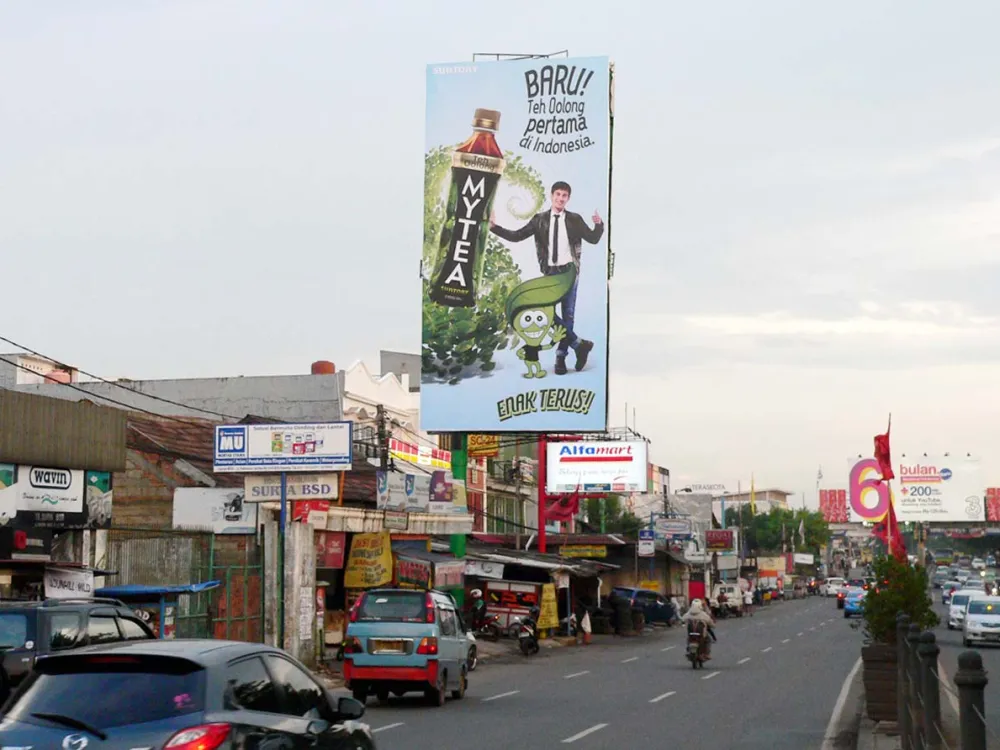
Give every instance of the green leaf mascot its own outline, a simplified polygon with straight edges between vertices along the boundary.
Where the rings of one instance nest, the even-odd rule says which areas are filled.
[[[555,323],[557,306],[572,288],[576,278],[576,267],[572,265],[564,272],[535,278],[522,283],[513,289],[506,302],[506,318],[514,333],[515,343],[518,338],[523,342],[516,355],[524,361],[527,369],[524,378],[544,378],[547,374],[539,360],[539,352],[553,349],[566,335],[566,328]]]

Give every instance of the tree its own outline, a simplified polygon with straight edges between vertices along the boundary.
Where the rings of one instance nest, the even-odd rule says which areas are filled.
[[[738,528],[742,519],[743,532],[746,539],[746,549],[763,553],[768,552],[782,552],[782,539],[788,552],[794,548],[799,551],[818,553],[820,545],[826,544],[829,537],[828,526],[821,513],[801,509],[797,510],[773,508],[766,514],[752,514],[748,504],[743,504],[738,508],[729,508],[726,512],[726,528]],[[801,521],[805,535],[805,544],[803,545],[798,533]]]
[[[616,495],[608,495],[605,500],[604,516],[606,532],[620,534],[637,538],[637,530],[648,527],[648,521],[639,518],[626,510],[620,496]],[[600,500],[596,498],[590,498],[585,501],[588,523],[593,527],[599,528],[601,519]]]

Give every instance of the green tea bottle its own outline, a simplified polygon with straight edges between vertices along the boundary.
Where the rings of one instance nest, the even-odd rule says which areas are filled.
[[[429,295],[432,301],[448,307],[473,307],[476,303],[477,291],[481,278],[489,229],[488,223],[497,186],[505,166],[502,152],[495,139],[501,112],[485,109],[476,109],[472,123],[474,131],[471,137],[452,153],[452,177],[446,209],[446,217],[439,243],[438,257]]]

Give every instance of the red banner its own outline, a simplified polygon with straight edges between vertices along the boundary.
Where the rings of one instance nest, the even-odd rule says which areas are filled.
[[[328,568],[341,569],[344,565],[344,559],[346,536],[344,532],[314,531],[314,541],[317,559],[316,568]]]
[[[847,523],[849,519],[846,490],[819,490],[819,509],[827,523]]]
[[[310,521],[310,514],[313,513],[321,514],[325,523],[325,516],[328,512],[330,507],[330,500],[307,500],[305,501],[295,501],[293,504],[293,521],[304,522]]]
[[[735,549],[734,538],[733,530],[706,530],[706,550],[710,552],[731,551]]]
[[[987,488],[986,493],[986,520],[995,522],[1000,521],[1000,488]]]

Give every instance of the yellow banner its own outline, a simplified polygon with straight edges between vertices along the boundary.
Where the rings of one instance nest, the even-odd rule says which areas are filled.
[[[470,457],[495,457],[499,455],[499,435],[475,434],[469,434],[468,439],[467,452]]]
[[[542,589],[539,620],[537,624],[539,629],[554,629],[559,627],[558,608],[555,585],[550,583],[548,584],[543,584]]]
[[[390,583],[393,577],[393,562],[389,532],[385,531],[378,533],[355,534],[344,573],[344,588],[363,589],[378,587]]]
[[[659,591],[659,582],[654,580],[642,580],[638,587],[644,590],[655,591]]]
[[[560,554],[565,557],[580,558],[607,558],[607,547],[604,545],[565,545],[560,548]]]

